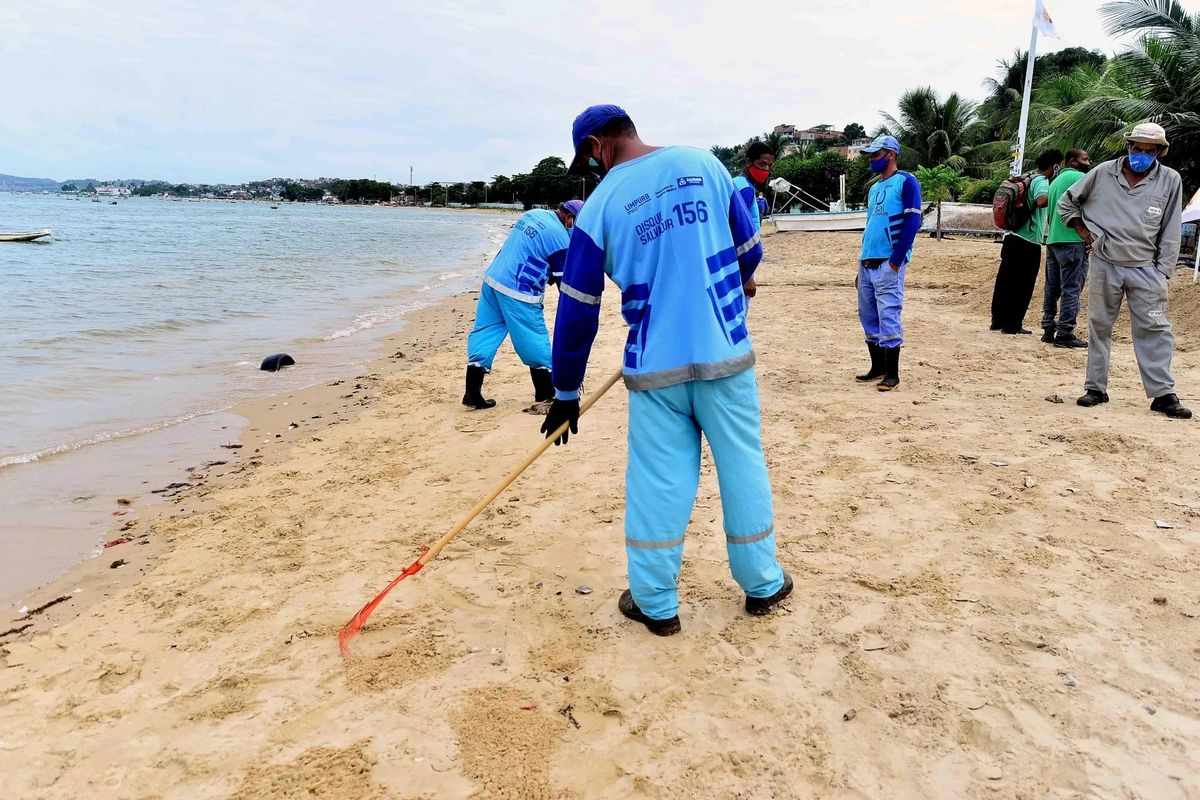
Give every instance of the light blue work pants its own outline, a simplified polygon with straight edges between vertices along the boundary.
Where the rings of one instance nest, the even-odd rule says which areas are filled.
[[[860,319],[867,342],[877,344],[885,348],[899,347],[903,342],[903,332],[901,318],[904,295],[904,286],[907,264],[901,266],[898,272],[889,267],[887,260],[883,260],[877,267],[866,267],[860,261],[858,273],[858,306]]]
[[[626,481],[626,543],[630,588],[637,606],[652,619],[667,619],[678,613],[677,581],[682,561],[684,535],[698,489],[702,432],[709,443],[717,470],[731,574],[748,596],[769,597],[783,587],[783,571],[775,556],[772,497],[760,436],[760,416],[757,383],[753,368],[733,376],[716,380],[688,382],[660,389],[629,392],[628,463]]]
[[[468,337],[468,366],[480,366],[490,373],[495,355],[506,337],[511,335],[515,351],[523,363],[532,368],[551,369],[551,344],[544,317],[544,307],[541,301],[535,303],[523,302],[500,293],[485,283],[479,297],[474,326]]]

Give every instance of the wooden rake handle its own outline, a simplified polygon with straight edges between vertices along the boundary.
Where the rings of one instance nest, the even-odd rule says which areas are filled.
[[[339,645],[343,656],[349,657],[349,642],[366,621],[369,616],[395,586],[404,579],[414,574],[439,554],[444,547],[458,535],[489,505],[531,465],[566,431],[569,425],[569,420],[547,437],[519,464],[502,479],[459,520],[450,530],[426,548],[420,557],[400,574],[371,601],[360,610],[339,632]],[[622,376],[622,370],[618,370],[601,385],[599,390],[590,395],[580,407],[581,418]]]

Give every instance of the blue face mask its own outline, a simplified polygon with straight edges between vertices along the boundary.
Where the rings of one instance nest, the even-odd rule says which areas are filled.
[[[870,161],[869,166],[872,172],[877,173],[883,172],[887,167],[889,159],[886,155]]]
[[[1140,152],[1128,153],[1128,160],[1131,168],[1138,174],[1145,173],[1152,167],[1156,160],[1156,156]]]
[[[588,161],[588,165],[598,177],[602,179],[607,174],[607,170],[595,158],[589,157]]]

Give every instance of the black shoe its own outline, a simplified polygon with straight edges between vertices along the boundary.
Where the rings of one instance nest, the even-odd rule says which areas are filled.
[[[1040,340],[1044,343],[1053,343],[1055,340],[1055,328],[1044,328],[1044,333]]]
[[[1031,330],[1019,327],[1014,329],[1010,328],[1002,328],[1001,330],[1003,334],[1015,335],[1019,334],[1026,335],[1032,334]]]
[[[555,391],[552,382],[552,374],[549,369],[530,367],[530,373],[535,391],[535,403],[553,400],[555,395]]]
[[[1077,400],[1077,405],[1084,407],[1092,407],[1109,402],[1109,397],[1106,392],[1090,389],[1088,389],[1084,395],[1080,396]]]
[[[989,331],[996,331],[1000,330],[1003,326],[997,323],[993,322],[990,326]]]
[[[785,570],[783,574],[784,582],[779,591],[768,597],[759,598],[746,596],[745,607],[747,613],[756,616],[762,616],[768,614],[771,608],[789,596],[794,586],[792,577]]]
[[[1054,346],[1059,348],[1086,349],[1088,345],[1087,341],[1081,339],[1072,334],[1065,336],[1056,336],[1053,340]]]
[[[883,378],[886,374],[886,370],[884,362],[883,349],[876,343],[868,342],[867,346],[869,350],[871,361],[871,369],[865,374],[856,376],[855,379],[860,382],[867,382]]]
[[[462,401],[463,405],[476,409],[493,408],[496,404],[494,400],[484,399],[481,392],[483,381],[487,371],[482,367],[474,365],[468,365],[466,375],[466,390]]]
[[[1153,412],[1161,413],[1171,418],[1184,419],[1189,419],[1193,416],[1191,410],[1180,405],[1178,398],[1175,394],[1167,394],[1154,399],[1150,407]]]
[[[621,595],[618,602],[618,607],[621,613],[628,618],[642,624],[651,632],[659,636],[670,636],[681,632],[681,625],[678,615],[662,620],[656,620],[648,617],[640,610],[633,599],[631,590],[627,589]]]
[[[886,377],[877,386],[878,391],[890,391],[896,388],[900,384],[899,375],[899,369],[898,365],[899,361],[900,346],[890,348],[881,348],[883,355],[886,372]]]

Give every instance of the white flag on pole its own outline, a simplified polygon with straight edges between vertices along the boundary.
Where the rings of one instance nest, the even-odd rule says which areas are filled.
[[[1033,24],[1039,32],[1046,36],[1054,38],[1061,38],[1056,29],[1055,23],[1046,9],[1043,0],[1035,0],[1035,8]]]

